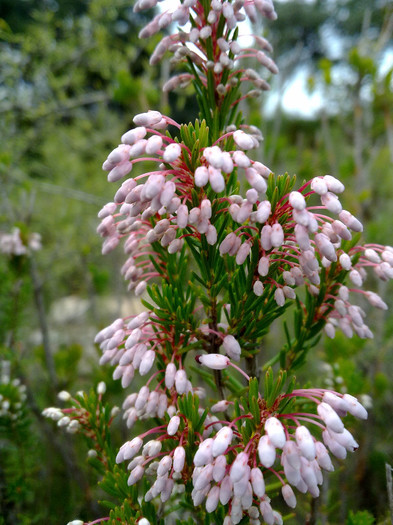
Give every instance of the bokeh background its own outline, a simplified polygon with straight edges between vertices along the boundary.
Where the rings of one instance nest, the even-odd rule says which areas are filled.
[[[86,449],[80,437],[67,435],[40,415],[45,406],[60,405],[56,392],[87,390],[103,379],[108,385],[107,402],[121,405],[121,387],[112,381],[109,367],[98,367],[98,353],[93,343],[95,333],[118,316],[134,313],[141,307],[126,290],[118,271],[122,263],[120,251],[103,257],[96,229],[98,210],[112,198],[116,187],[109,185],[100,165],[132,123],[133,115],[153,108],[185,123],[199,116],[191,88],[164,96],[160,88],[170,74],[168,60],[153,69],[147,61],[160,37],[140,42],[137,30],[149,19],[149,13],[133,14],[131,0],[0,0],[0,235],[8,234],[18,227],[24,243],[34,231],[41,235],[42,248],[23,255],[0,254],[0,524],[64,524],[76,517],[88,520],[102,515],[96,477],[86,464]],[[327,172],[341,179],[347,187],[342,203],[365,223],[365,240],[392,245],[393,213],[393,6],[391,0],[296,0],[275,2],[279,20],[242,31],[265,35],[272,43],[280,75],[271,81],[272,90],[264,98],[248,99],[243,108],[247,121],[259,127],[265,138],[258,158],[276,173],[296,174],[299,182]],[[305,498],[299,502],[299,522],[292,518],[288,523],[367,525],[390,522],[385,463],[393,464],[393,312],[392,285],[368,283],[391,306],[388,312],[367,311],[375,340],[348,339],[338,333],[334,340],[322,339],[298,380],[313,386],[328,386],[360,396],[370,411],[369,421],[352,426],[361,448],[348,461],[337,464],[318,501]],[[113,440],[116,447],[127,436],[120,419],[114,426]],[[282,335],[274,332],[264,346],[274,352]]]

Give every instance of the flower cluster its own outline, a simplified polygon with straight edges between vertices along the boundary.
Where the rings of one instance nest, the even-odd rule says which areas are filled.
[[[92,415],[98,414],[101,407],[102,397],[106,390],[106,385],[103,381],[97,385],[96,394],[92,392],[92,401],[83,391],[79,391],[74,398],[69,392],[64,390],[58,393],[58,397],[61,402],[70,404],[70,408],[49,407],[44,409],[42,413],[44,417],[56,421],[59,428],[63,428],[66,432],[73,434],[81,432],[91,439],[94,439],[94,432],[92,426]],[[119,411],[119,407],[113,407],[110,413],[110,417],[108,423],[109,426]],[[98,454],[94,448],[88,452],[89,457],[94,457]],[[97,449],[101,448],[97,444]]]
[[[123,135],[121,144],[108,157],[103,166],[109,172],[108,179],[113,182],[128,173],[136,162],[153,161],[158,163],[158,169],[126,180],[117,191],[113,202],[106,204],[99,214],[102,221],[97,230],[104,237],[103,254],[113,249],[124,239],[124,250],[128,257],[120,271],[138,296],[146,290],[147,282],[156,277],[165,276],[166,268],[154,247],[157,242],[171,254],[180,252],[188,236],[200,243],[203,235],[208,244],[213,246],[219,243],[219,254],[234,257],[238,266],[249,262],[254,247],[258,248],[259,260],[257,267],[253,269],[253,293],[263,299],[272,289],[276,304],[283,307],[287,299],[297,299],[296,288],[305,285],[313,296],[319,296],[321,281],[325,290],[325,301],[321,304],[319,316],[327,321],[326,332],[332,338],[338,326],[349,338],[355,333],[362,338],[373,337],[369,327],[364,323],[365,313],[360,307],[352,304],[349,298],[350,292],[361,293],[377,308],[386,309],[386,305],[375,292],[361,290],[366,275],[366,267],[372,268],[378,278],[385,280],[393,278],[393,248],[376,245],[359,245],[351,243],[353,233],[362,232],[363,226],[349,211],[343,210],[339,197],[345,188],[340,181],[329,175],[315,177],[296,191],[285,193],[278,202],[274,202],[275,194],[267,188],[271,171],[260,162],[252,160],[244,151],[258,146],[258,136],[240,130],[230,131],[221,137],[221,142],[232,142],[238,149],[225,150],[216,145],[191,151],[187,145],[176,141],[154,129],[155,125],[167,125],[170,120],[156,111],[136,116],[134,122],[154,127],[138,126]],[[235,173],[246,180],[249,187],[244,197],[232,193],[232,177]],[[228,213],[233,226],[226,229],[226,235],[218,239],[217,228]],[[337,285],[342,272],[348,273],[353,289]],[[152,255],[162,264],[160,269],[151,259]],[[193,198],[193,192],[198,192],[198,206]],[[151,136],[144,139],[149,131]]]
[[[186,65],[192,62],[194,70],[198,72],[199,82],[206,88],[213,79],[216,94],[222,99],[241,82],[250,81],[255,87],[247,96],[255,96],[264,90],[270,89],[268,83],[253,69],[239,67],[239,63],[247,58],[255,58],[259,64],[275,75],[279,71],[275,63],[265,52],[272,52],[271,44],[264,38],[253,34],[256,48],[244,48],[239,43],[237,24],[247,18],[252,22],[256,21],[258,12],[268,19],[274,20],[276,16],[271,0],[224,2],[218,0],[211,3],[210,9],[206,11],[200,1],[186,1],[181,4],[159,14],[140,31],[140,38],[149,37],[174,23],[181,29],[176,33],[166,36],[159,42],[150,59],[150,64],[155,65],[161,60],[167,51],[173,52],[172,65]],[[191,73],[181,73],[168,80],[163,87],[164,92],[180,87],[184,87],[196,79]],[[138,2],[134,6],[135,12],[152,7],[156,2]]]
[[[40,250],[42,247],[40,234],[36,233],[31,233],[24,236],[19,228],[14,228],[11,233],[0,232],[0,252],[9,255],[20,256],[27,255],[31,252]]]
[[[0,420],[4,418],[13,421],[15,421],[22,417],[24,406],[27,398],[26,393],[26,386],[22,384],[18,378],[11,380],[11,362],[3,360],[0,363]]]
[[[346,336],[373,337],[362,308],[351,301],[355,294],[363,295],[373,307],[384,309],[388,307],[375,292],[362,289],[368,270],[383,281],[393,278],[393,247],[358,243],[364,226],[339,202],[345,186],[334,176],[318,174],[298,188],[295,177],[273,175],[272,170],[252,157],[263,138],[258,128],[244,124],[238,108],[239,100],[269,88],[257,71],[241,67],[245,59],[254,58],[272,74],[279,70],[265,52],[272,52],[269,42],[255,35],[255,47],[242,49],[237,23],[247,17],[253,22],[258,13],[274,21],[276,15],[271,0],[202,1],[186,0],[159,14],[141,30],[140,37],[148,37],[176,23],[178,31],[161,39],[150,60],[155,65],[168,50],[173,53],[172,62],[183,70],[164,85],[166,91],[193,83],[200,108],[200,119],[184,126],[155,110],[135,115],[134,125],[102,164],[110,183],[124,179],[114,196],[99,212],[100,223],[97,230],[103,239],[104,255],[122,243],[127,258],[120,270],[130,289],[144,298],[145,312],[116,320],[98,333],[95,340],[102,352],[100,363],[113,365],[113,378],[129,389],[136,372],[147,380],[128,394],[123,404],[123,417],[129,430],[140,420],[154,421],[155,426],[126,441],[117,453],[116,463],[127,462],[128,484],[134,488],[144,477],[146,505],[154,505],[158,497],[171,513],[171,500],[182,505],[183,492],[189,491],[197,518],[217,512],[217,522],[234,525],[246,517],[252,523],[282,524],[283,518],[271,502],[270,480],[280,484],[283,499],[291,509],[296,506],[296,491],[318,497],[323,470],[334,470],[330,454],[342,460],[359,446],[341,420],[347,413],[364,420],[368,413],[352,395],[316,388],[305,390],[292,386],[284,393],[283,370],[275,385],[268,372],[263,396],[259,392],[255,358],[272,323],[292,305],[294,312],[294,336],[285,325],[287,343],[272,361],[290,372],[303,364],[321,329],[333,338],[338,327]],[[87,428],[91,421],[76,401],[72,410],[47,409],[47,414],[62,425]],[[156,0],[137,0],[134,11],[156,7]],[[242,96],[240,86],[244,80],[253,82],[255,89]],[[202,388],[196,381],[198,375],[207,381]]]
[[[269,497],[265,490],[265,478],[275,476],[280,481],[282,497],[289,507],[296,508],[296,498],[293,487],[302,493],[308,492],[314,497],[319,496],[319,487],[323,481],[321,469],[328,471],[334,470],[329,453],[340,459],[344,459],[349,451],[354,452],[359,446],[341,420],[348,413],[360,419],[367,419],[367,411],[353,396],[320,389],[297,390],[281,396],[269,410],[264,400],[259,396],[260,419],[251,437],[245,441],[241,431],[243,422],[254,418],[250,413],[241,415],[231,421],[219,420],[213,414],[205,420],[203,426],[204,430],[193,458],[193,469],[191,473],[185,461],[186,455],[185,445],[189,439],[190,426],[186,416],[180,412],[168,411],[171,415],[168,424],[154,428],[127,442],[121,447],[116,459],[117,462],[129,461],[127,468],[130,472],[128,483],[132,485],[138,482],[145,474],[155,480],[144,499],[150,501],[159,496],[162,502],[184,491],[187,480],[191,478],[193,486],[192,499],[195,506],[204,504],[208,513],[214,512],[220,503],[228,508],[228,515],[224,523],[237,524],[246,514],[254,524],[261,517],[267,524],[282,523],[281,515],[272,508]],[[308,402],[309,412],[287,411],[281,412],[279,406],[289,400]],[[234,402],[222,401],[211,407],[212,412],[225,412]],[[313,427],[322,432],[322,440],[312,435]],[[152,434],[159,434],[156,438],[144,443],[143,438]],[[171,450],[163,452],[163,443]],[[312,405],[316,406],[316,414],[312,409]],[[216,434],[211,437],[212,430]]]

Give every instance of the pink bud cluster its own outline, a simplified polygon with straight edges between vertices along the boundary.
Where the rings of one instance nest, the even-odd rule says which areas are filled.
[[[110,363],[115,368],[113,372],[113,380],[121,379],[122,388],[127,388],[131,383],[137,370],[141,376],[149,376],[158,353],[167,363],[166,368],[150,375],[147,384],[143,386],[138,394],[134,393],[127,397],[123,406],[126,411],[124,415],[128,427],[132,426],[136,419],[151,417],[163,417],[167,407],[168,398],[200,390],[193,388],[175,348],[172,357],[177,362],[169,361],[164,349],[166,342],[174,346],[173,334],[166,332],[155,317],[149,312],[143,312],[139,315],[126,319],[119,318],[97,334],[95,341],[100,347],[103,353],[100,359],[100,364]],[[158,387],[150,393],[148,385],[159,373],[163,378],[163,388]]]
[[[365,315],[362,309],[349,301],[349,292],[361,292],[375,307],[386,308],[385,303],[373,292],[359,290],[365,281],[367,267],[373,268],[376,276],[385,281],[393,277],[392,248],[375,245],[355,246],[346,252],[341,243],[352,240],[352,232],[362,232],[362,225],[350,212],[343,210],[338,196],[345,188],[340,181],[329,175],[314,178],[297,191],[293,191],[283,197],[272,210],[271,202],[265,197],[270,170],[259,162],[253,160],[243,151],[258,146],[258,134],[231,129],[219,141],[232,140],[239,149],[226,151],[217,145],[200,149],[194,169],[190,169],[191,154],[187,147],[154,129],[164,127],[174,122],[154,110],[134,117],[137,127],[123,135],[122,144],[109,155],[103,166],[109,173],[109,180],[117,180],[140,161],[156,161],[159,169],[126,180],[117,191],[113,202],[104,206],[98,215],[102,220],[97,230],[104,239],[103,253],[113,250],[122,238],[128,258],[120,271],[138,296],[144,292],[149,280],[165,274],[165,262],[160,275],[149,258],[161,259],[152,246],[157,241],[172,254],[182,250],[185,236],[191,236],[198,240],[204,235],[208,244],[215,245],[218,241],[216,225],[219,216],[212,216],[213,206],[221,213],[229,213],[234,225],[219,244],[220,255],[234,256],[238,265],[248,264],[253,245],[257,242],[260,256],[253,283],[254,295],[265,297],[271,290],[278,306],[284,306],[286,299],[296,299],[296,288],[305,284],[312,295],[319,295],[321,275],[325,274],[323,282],[328,284],[325,301],[317,314],[327,322],[326,333],[332,337],[337,326],[350,338],[354,333],[363,338],[372,337],[372,333],[364,321]],[[228,194],[227,179],[235,169],[239,177],[242,171],[250,187],[245,196]],[[350,289],[336,284],[336,278],[342,270],[347,273],[354,286]],[[198,206],[192,206],[192,189],[198,192],[200,201]],[[320,200],[320,205],[308,205],[316,196]],[[217,194],[216,198],[208,197],[209,188]]]
[[[392,248],[378,245],[353,246],[347,253],[342,247],[342,242],[352,240],[352,232],[362,232],[362,225],[350,212],[343,210],[337,194],[344,190],[342,183],[330,175],[322,177],[316,177],[302,187],[300,191],[294,191],[283,197],[272,213],[270,200],[260,200],[255,188],[248,190],[246,199],[236,196],[229,197],[230,203],[229,212],[234,220],[244,226],[227,234],[220,245],[220,253],[235,256],[237,264],[243,264],[249,257],[253,243],[258,243],[261,255],[255,276],[253,290],[256,296],[263,296],[265,289],[274,289],[274,297],[278,306],[283,306],[287,299],[296,299],[296,287],[306,285],[312,295],[319,295],[322,272],[325,284],[331,284],[326,293],[325,301],[318,314],[327,321],[326,331],[329,336],[334,337],[335,327],[339,327],[350,338],[354,333],[363,338],[372,337],[372,332],[364,321],[366,314],[361,308],[350,303],[349,292],[363,293],[371,305],[386,310],[386,304],[373,292],[360,290],[367,275],[366,268],[373,268],[376,276],[385,281],[393,277]],[[354,287],[337,286],[336,278],[341,271],[346,271]],[[320,198],[320,206],[309,206],[307,202],[314,194]],[[337,214],[339,218],[335,219],[325,213]],[[332,308],[331,299],[339,295]],[[261,229],[250,226],[264,223]]]
[[[151,111],[134,117],[135,124],[143,124],[151,127],[139,126],[122,135],[122,144],[110,153],[103,165],[104,170],[109,171],[108,180],[112,182],[117,181],[131,171],[134,164],[143,161],[157,161],[159,169],[124,181],[116,193],[113,202],[106,204],[98,214],[101,222],[97,229],[98,233],[104,238],[102,253],[108,253],[116,247],[121,239],[125,239],[124,250],[128,257],[121,270],[122,276],[130,282],[129,289],[135,289],[136,295],[140,295],[145,291],[147,281],[158,275],[148,257],[154,254],[149,246],[157,241],[172,254],[181,250],[184,242],[183,230],[189,226],[194,235],[199,238],[201,234],[205,235],[208,243],[212,245],[217,242],[217,232],[211,220],[212,210],[212,202],[205,196],[198,207],[190,208],[192,188],[203,188],[208,184],[217,193],[225,192],[227,176],[237,167],[252,166],[254,171],[252,183],[256,188],[267,189],[261,173],[266,176],[270,171],[259,162],[250,161],[243,151],[224,152],[217,145],[200,150],[199,165],[194,172],[190,171],[191,154],[186,146],[155,130],[157,126],[161,128],[174,122],[155,111]],[[259,137],[253,128],[250,134],[235,129],[227,133],[242,150],[257,147]],[[139,180],[147,178],[146,182],[138,184]],[[146,138],[148,132],[152,135]]]
[[[343,395],[324,390],[314,389],[310,390],[298,390],[281,398],[305,398],[316,404],[318,413],[308,412],[282,413],[263,410],[261,424],[247,443],[242,443],[242,436],[235,424],[236,420],[229,422],[220,422],[225,425],[213,436],[202,440],[194,457],[193,486],[192,498],[195,505],[205,504],[206,512],[213,513],[219,504],[229,505],[228,524],[238,524],[246,514],[252,520],[263,519],[267,524],[282,523],[280,516],[271,506],[270,499],[265,490],[265,478],[274,474],[282,485],[282,496],[289,507],[294,508],[296,504],[296,497],[292,487],[303,493],[309,492],[314,498],[319,495],[319,486],[323,481],[321,469],[330,471],[334,469],[329,452],[338,458],[345,459],[348,450],[352,452],[358,448],[356,441],[345,427],[341,418],[349,413],[361,419],[367,419],[367,412],[357,399],[347,394]],[[316,428],[322,430],[322,441],[314,437],[308,426],[302,425],[303,421],[309,425],[314,424]],[[227,410],[229,402],[220,402],[219,410]],[[280,468],[275,470],[276,461],[280,463]],[[253,418],[250,414],[239,418]]]
[[[247,80],[254,84],[255,89],[246,96],[254,96],[262,90],[270,89],[268,83],[252,69],[240,69],[238,64],[242,59],[253,57],[271,73],[276,74],[278,69],[275,63],[265,52],[271,52],[272,48],[267,40],[259,36],[254,36],[256,48],[242,48],[234,32],[238,23],[248,18],[251,22],[256,22],[258,13],[272,21],[277,17],[271,0],[239,1],[232,3],[227,1],[213,0],[209,12],[205,12],[201,1],[184,1],[180,5],[175,2],[171,8],[158,14],[139,33],[140,38],[150,37],[174,23],[182,29],[176,33],[163,37],[151,55],[150,64],[155,65],[161,60],[167,51],[173,53],[172,64],[187,64],[191,60],[199,74],[200,81],[207,87],[209,74],[213,75],[215,90],[219,97],[223,96],[240,82]],[[194,79],[190,73],[182,73],[171,78],[163,87],[164,91],[168,91],[185,86]],[[156,1],[137,1],[134,7],[135,13],[156,4]],[[191,29],[183,27],[191,21]],[[211,43],[211,47],[207,49],[207,39]],[[233,72],[228,75],[228,70]]]
[[[225,523],[237,525],[246,514],[253,523],[262,518],[266,523],[282,523],[281,515],[273,509],[266,487],[274,475],[280,481],[282,497],[290,508],[295,508],[297,503],[294,489],[317,498],[323,479],[321,469],[329,471],[334,469],[329,453],[340,459],[344,459],[348,451],[354,452],[359,446],[341,420],[348,413],[360,419],[367,419],[367,412],[357,399],[348,394],[340,394],[327,390],[312,389],[308,390],[296,390],[277,399],[276,406],[288,398],[298,400],[303,398],[316,407],[316,412],[282,412],[264,408],[264,401],[260,399],[261,421],[248,442],[244,443],[236,422],[254,417],[247,413],[231,421],[219,421],[216,416],[209,414],[204,423],[204,431],[193,459],[192,474],[186,465],[186,451],[189,428],[187,418],[172,405],[164,411],[170,417],[166,424],[156,427],[125,443],[120,449],[116,459],[118,463],[128,461],[129,485],[135,484],[145,475],[154,480],[144,497],[147,502],[159,496],[163,502],[185,490],[185,483],[191,478],[193,489],[191,495],[195,507],[204,504],[207,513],[213,513],[219,505],[228,505],[228,514]],[[216,412],[228,410],[234,402],[222,401],[211,409]],[[313,435],[313,428],[322,432],[322,440]],[[143,445],[144,438],[153,434],[157,436]]]
[[[149,501],[159,496],[162,502],[167,501],[171,496],[184,491],[186,487],[182,484],[183,476],[187,476],[184,470],[187,466],[185,449],[183,445],[187,441],[188,429],[188,423],[186,418],[177,412],[176,408],[172,405],[165,411],[170,417],[168,424],[157,427],[125,443],[120,449],[116,458],[116,462],[130,461],[127,467],[130,472],[128,480],[129,485],[136,484],[145,474],[156,479],[144,496],[145,501]],[[142,448],[143,438],[152,434],[159,434],[156,438],[147,442]],[[165,448],[170,450],[166,452],[161,451],[164,442]],[[142,450],[142,454],[137,455]],[[163,417],[163,413],[159,417]]]

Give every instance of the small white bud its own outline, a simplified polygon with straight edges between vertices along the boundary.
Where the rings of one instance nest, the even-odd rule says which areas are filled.
[[[241,348],[238,342],[235,338],[235,337],[231,335],[228,335],[224,337],[223,342],[223,347],[226,353],[230,358],[236,360],[234,361],[239,361],[241,354]]]
[[[175,448],[173,456],[173,468],[175,472],[180,472],[183,470],[185,461],[185,451],[184,447],[180,446],[179,446]]]
[[[292,207],[300,211],[306,208],[306,202],[304,197],[303,194],[297,191],[292,191],[289,195],[289,202]]]
[[[166,368],[165,377],[165,386],[169,389],[170,389],[174,386],[175,382],[175,377],[177,369],[176,370],[176,365],[173,363],[169,363]]]
[[[69,392],[62,390],[64,391],[59,392],[58,394],[58,398],[62,401],[66,402],[70,400],[71,398],[71,394]]]
[[[260,280],[256,280],[254,283],[253,287],[253,291],[256,296],[262,296],[264,291],[264,287],[262,282]]]
[[[274,445],[270,441],[268,435],[263,435],[260,439],[258,445],[258,451],[259,457],[261,462],[264,467],[269,468],[275,463],[276,453]]]
[[[174,415],[170,420],[167,427],[167,432],[169,436],[171,436],[175,435],[178,430],[180,423],[180,417],[176,415]]]
[[[251,149],[255,147],[255,145],[254,141],[252,137],[241,130],[236,130],[233,135],[233,138],[235,142],[241,149],[246,150]]]
[[[187,378],[186,373],[184,369],[181,369],[176,371],[175,378],[175,386],[178,393],[178,394],[182,394],[186,393],[187,389]]]
[[[197,356],[196,357],[197,362],[211,369],[216,370],[222,370],[227,368],[230,364],[230,360],[226,356],[219,354],[206,354]]]
[[[251,469],[250,478],[254,494],[259,498],[263,497],[265,493],[265,484],[262,472],[259,468],[255,467],[256,468]]]
[[[296,506],[297,500],[296,502],[296,497],[290,485],[286,484],[281,489],[283,497],[287,505],[291,508],[295,508]]]
[[[232,465],[230,472],[230,477],[233,483],[235,483],[241,480],[246,472],[247,469],[249,456],[246,452],[242,452],[237,455],[235,460]]]
[[[219,430],[219,431],[214,439],[212,450],[213,457],[216,457],[222,454],[224,454],[231,442],[233,437],[233,432],[231,428],[226,426]]]
[[[281,423],[276,417],[269,417],[266,421],[264,427],[265,431],[268,436],[270,441],[273,446],[279,448],[283,448],[286,442],[286,437],[283,425]]]
[[[314,441],[307,427],[303,426],[300,426],[296,428],[295,434],[296,442],[298,446],[300,451],[305,458],[311,461],[316,458],[316,453]]]
[[[344,428],[344,424],[331,405],[325,402],[321,402],[317,407],[317,412],[329,429],[331,429],[335,432],[343,432]]]
[[[106,386],[105,382],[102,381],[98,383],[97,388],[97,394],[101,395],[105,394],[106,390]]]

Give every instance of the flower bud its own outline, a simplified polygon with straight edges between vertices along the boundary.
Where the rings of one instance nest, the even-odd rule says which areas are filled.
[[[177,224],[179,228],[184,228],[187,226],[188,222],[189,213],[188,212],[188,207],[182,203],[177,210]]]
[[[154,154],[158,153],[162,146],[163,142],[161,136],[157,135],[152,135],[147,141],[145,151],[148,154]]]
[[[250,253],[251,249],[251,243],[249,242],[244,242],[239,249],[236,256],[236,263],[239,265],[243,264],[247,258]]]
[[[211,480],[212,480],[213,468],[213,464],[209,463],[209,464],[202,468],[199,473],[198,477],[195,479],[194,486],[195,490],[200,490],[209,485]]]
[[[226,353],[230,358],[236,360],[234,361],[238,361],[240,360],[241,352],[241,348],[238,342],[235,338],[235,337],[231,335],[228,335],[224,337],[223,342],[223,347]]]
[[[274,298],[278,306],[284,306],[285,302],[285,296],[282,288],[276,288],[274,295]]]
[[[245,474],[247,469],[249,456],[246,452],[242,452],[237,455],[235,460],[232,465],[230,472],[230,477],[233,483],[238,482]]]
[[[316,443],[316,459],[320,467],[328,471],[333,471],[334,467],[331,461],[330,457],[326,448],[322,442],[318,441]]]
[[[139,368],[139,372],[141,376],[143,376],[147,374],[151,369],[154,363],[155,357],[155,353],[153,350],[149,350],[144,353],[144,354],[141,360]]]
[[[217,241],[217,232],[215,226],[211,224],[209,224],[206,234],[206,239],[209,245],[215,245]]]
[[[229,252],[232,247],[233,247],[237,237],[235,233],[231,232],[224,239],[221,243],[220,245],[219,252],[220,250],[220,255],[223,255]]]
[[[322,205],[326,207],[329,211],[333,213],[340,214],[342,210],[342,206],[338,198],[334,193],[328,192],[327,193],[321,196],[321,201]]]
[[[176,472],[180,472],[183,470],[185,461],[185,451],[184,447],[180,446],[179,446],[175,448],[173,458],[173,470]]]
[[[253,291],[256,296],[262,296],[264,291],[264,287],[262,282],[260,280],[256,280],[253,285]]]
[[[68,392],[63,390],[64,391],[59,392],[58,395],[57,395],[60,400],[66,402],[70,400],[71,400],[72,395]]]
[[[317,233],[314,238],[316,245],[320,253],[327,258],[330,262],[337,262],[337,257],[335,249],[333,245],[325,234],[321,233]]]
[[[247,155],[242,151],[238,151],[233,152],[232,158],[237,167],[244,168],[249,168],[251,164],[251,162]],[[246,172],[247,174],[247,169]]]
[[[160,461],[157,470],[157,476],[160,477],[165,475],[170,469],[172,465],[172,460],[171,456],[164,456]]]
[[[327,186],[329,190],[330,191],[336,194],[338,193],[342,193],[345,189],[345,187],[339,180],[334,177],[330,175],[324,175],[323,179]]]
[[[213,472],[213,479],[217,482],[221,482],[224,477],[226,472],[227,462],[225,455],[220,455],[215,459],[214,463]]]
[[[241,130],[236,130],[233,135],[233,138],[238,147],[243,150],[253,149],[255,146],[254,141],[252,137]]]
[[[296,502],[296,497],[290,485],[286,484],[282,486],[281,492],[282,490],[282,495],[287,505],[291,508],[295,508],[296,506],[297,500]]]
[[[265,224],[262,229],[261,232],[261,238],[260,240],[262,248],[266,251],[269,251],[272,247],[272,239],[271,241],[272,228],[269,224]]]
[[[170,389],[174,386],[175,382],[175,376],[177,371],[176,367],[174,363],[169,363],[166,368],[165,377],[165,386],[169,389]]]
[[[201,467],[207,465],[213,461],[212,449],[213,443],[213,438],[208,438],[201,442],[195,455],[193,462],[196,467]]]
[[[258,267],[258,271],[259,275],[264,276],[265,276],[268,274],[269,270],[269,260],[267,257],[263,257],[259,260]]]
[[[149,389],[147,386],[143,386],[140,390],[138,394],[137,398],[135,402],[135,407],[137,410],[141,410],[145,405],[147,401],[149,394]]]
[[[259,468],[255,467],[256,468],[251,469],[250,476],[252,487],[254,493],[258,498],[262,498],[264,496],[265,492],[265,484],[262,472]]]
[[[347,451],[345,447],[340,444],[332,437],[328,431],[329,430],[324,430],[322,433],[323,440],[325,444],[329,449],[333,455],[337,457],[339,459],[345,459],[347,455]]]
[[[105,394],[106,390],[106,386],[105,382],[102,381],[98,383],[97,388],[97,393],[98,395],[102,395]]]
[[[170,437],[171,436],[175,435],[178,430],[180,423],[180,417],[176,415],[174,415],[170,420],[167,427],[167,433]]]
[[[225,180],[221,172],[218,170],[214,168],[210,167],[208,171],[208,175],[210,184],[213,191],[217,193],[221,193],[225,188]]]
[[[144,468],[140,465],[138,465],[132,470],[127,482],[128,485],[131,486],[138,482],[142,477],[144,473]]]
[[[174,162],[180,156],[181,152],[181,148],[179,144],[177,143],[172,143],[167,146],[166,147],[163,154],[163,160],[168,163]]]
[[[150,127],[160,122],[162,118],[161,112],[149,110],[147,113],[143,113],[136,115],[133,119],[134,123],[138,126],[146,126]]]
[[[350,271],[349,276],[350,279],[355,286],[361,287],[363,284],[363,280],[361,275],[358,270],[354,269]]]
[[[347,404],[349,414],[350,413],[354,416],[360,419],[366,420],[368,416],[367,410],[363,407],[363,406],[355,397],[350,395],[351,394],[345,394],[343,395],[343,399]]]
[[[182,394],[186,393],[187,389],[187,378],[186,373],[184,369],[181,369],[176,371],[175,378],[175,387],[178,394]]]
[[[216,370],[221,370],[225,369],[230,365],[230,361],[227,357],[220,354],[205,354],[203,355],[199,355],[195,358],[198,363],[206,366],[211,369]]]
[[[224,453],[230,445],[233,437],[233,432],[230,427],[226,426],[219,430],[219,431],[215,437],[212,448],[212,454],[214,458]]]
[[[302,455],[307,459],[311,460],[315,459],[316,454],[314,441],[307,427],[304,426],[300,426],[296,428],[295,434],[296,442]]]
[[[321,177],[315,177],[311,182],[311,189],[316,193],[320,195],[325,195],[328,191],[328,187],[326,181]]]
[[[162,445],[161,441],[155,440],[149,440],[144,446],[142,450],[142,456],[145,457],[150,457],[155,456],[160,453],[161,449],[162,449]]]
[[[220,489],[217,485],[212,487],[208,494],[208,496],[206,502],[206,510],[209,514],[210,513],[215,511],[218,505],[220,492]]]
[[[281,423],[276,417],[271,417],[266,420],[264,428],[266,433],[268,436],[270,441],[273,446],[279,448],[283,448],[286,442],[286,437],[283,425]]]
[[[297,191],[292,191],[289,195],[289,199],[288,197],[289,202],[292,207],[292,208],[296,209],[300,211],[306,208],[306,202],[304,197],[303,194]]]
[[[344,428],[344,424],[333,408],[329,404],[322,402],[317,406],[317,411],[319,415],[322,419],[328,428],[338,433],[343,432]]]
[[[362,232],[363,230],[363,226],[359,220],[354,217],[349,211],[345,210],[344,210],[339,213],[339,219],[348,227],[352,230],[356,232]]]
[[[163,503],[167,501],[170,497],[172,493],[174,485],[174,479],[170,478],[171,479],[167,479],[163,488],[160,495],[160,498]]]
[[[260,504],[260,510],[263,517],[264,521],[267,525],[274,525],[275,521],[273,512],[272,508],[270,504],[267,500],[263,500]]]
[[[258,450],[259,458],[261,462],[264,467],[269,468],[274,464],[276,456],[276,451],[274,445],[270,441],[268,435],[263,435],[260,439],[258,445]]]
[[[264,178],[258,172],[254,167],[250,167],[245,170],[246,179],[249,183],[253,189],[260,193],[265,193],[267,189],[267,184]],[[262,221],[263,215],[261,215],[261,219],[256,222],[265,222],[267,219],[267,217]],[[270,203],[270,201],[266,201]],[[270,211],[269,214],[270,216]]]
[[[195,181],[195,185],[198,187],[202,187],[206,185],[209,179],[209,174],[208,170],[206,166],[199,166],[195,171],[194,177]]]
[[[371,291],[367,291],[366,293],[365,291],[365,295],[372,306],[373,306],[380,309],[387,310],[388,308],[387,304],[383,301],[379,295]]]
[[[347,450],[351,452],[353,452],[359,448],[358,444],[355,440],[352,435],[348,430],[344,428],[343,432],[339,433],[335,432],[329,428],[328,429],[329,433],[331,437]]]

